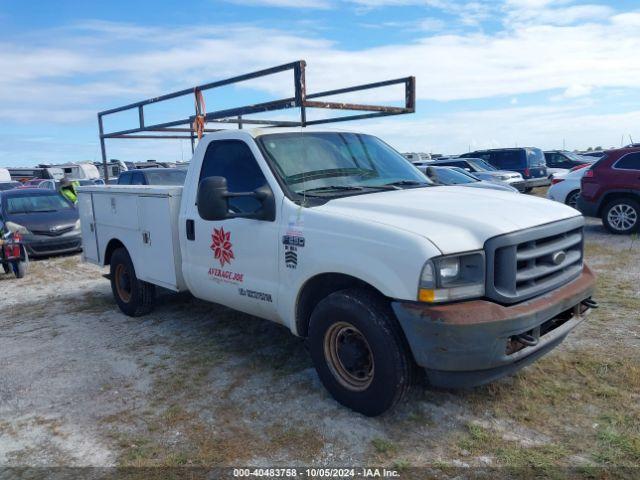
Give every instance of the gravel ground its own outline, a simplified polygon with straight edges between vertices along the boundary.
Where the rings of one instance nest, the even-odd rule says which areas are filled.
[[[81,262],[79,256],[59,257],[32,262],[29,275],[21,280],[1,274],[0,367],[0,466],[288,465],[386,465],[400,469],[423,465],[445,474],[449,468],[494,465],[513,467],[631,466],[640,464],[640,427],[638,423],[640,372],[640,304],[640,240],[607,235],[597,221],[589,221],[587,232],[587,261],[600,274],[598,299],[603,305],[554,352],[515,376],[472,391],[436,391],[421,385],[413,389],[408,400],[386,415],[371,420],[338,406],[320,385],[302,343],[282,327],[182,295],[165,295],[152,315],[129,319],[117,310],[102,269]]]

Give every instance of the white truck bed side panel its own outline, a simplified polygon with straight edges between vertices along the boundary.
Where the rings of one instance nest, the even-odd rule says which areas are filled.
[[[92,199],[97,246],[100,258],[103,262],[105,250],[111,240],[119,240],[128,250],[139,279],[176,291],[182,291],[186,289],[182,274],[180,249],[178,235],[178,219],[182,187],[130,186],[108,186],[106,187],[84,187],[80,189],[80,197],[88,196]],[[83,224],[83,236],[89,227]]]
[[[163,286],[172,285],[168,288],[177,289],[179,275],[181,278],[181,263],[178,243],[174,237],[174,232],[177,233],[177,209],[172,210],[172,201],[176,197],[140,196],[138,200],[138,215],[142,242],[138,252],[144,272],[144,277],[140,276],[141,279]]]

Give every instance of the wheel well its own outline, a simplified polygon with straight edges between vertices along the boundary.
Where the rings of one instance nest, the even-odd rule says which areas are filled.
[[[116,239],[111,239],[113,240],[110,240],[105,251],[104,265],[109,265],[110,263],[113,252],[119,248],[126,248],[122,242]]]
[[[624,198],[636,201],[636,202],[640,202],[640,195],[629,192],[614,192],[607,194],[603,197],[602,201],[598,210],[598,215],[601,216],[606,206],[612,201],[618,199],[624,199]]]
[[[565,198],[565,203],[572,194],[577,193],[579,194],[580,193],[580,189],[578,188],[579,189],[575,189],[568,192]]]
[[[303,337],[307,337],[311,315],[318,303],[332,293],[349,288],[358,287],[368,289],[382,295],[375,287],[357,278],[345,274],[335,273],[324,273],[311,278],[304,285],[298,297],[296,308],[296,331],[299,336]]]

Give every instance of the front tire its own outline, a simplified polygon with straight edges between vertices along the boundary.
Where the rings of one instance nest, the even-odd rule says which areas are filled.
[[[348,289],[333,293],[321,301],[313,311],[310,322],[309,337],[310,353],[321,382],[339,403],[367,416],[380,415],[401,401],[411,386],[413,362],[401,330],[387,302],[375,293],[362,289]]]
[[[146,314],[153,310],[155,302],[155,285],[142,281],[137,278],[133,264],[129,255],[125,248],[119,248],[112,253],[110,265],[110,275],[112,292],[120,310],[126,315],[134,317]]]
[[[629,234],[640,230],[640,204],[635,200],[627,198],[621,198],[612,201],[607,204],[603,211],[602,216],[603,225],[610,233],[617,234]]]

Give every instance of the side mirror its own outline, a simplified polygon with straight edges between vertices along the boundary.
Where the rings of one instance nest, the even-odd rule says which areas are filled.
[[[213,221],[227,218],[228,214],[228,194],[226,177],[207,177],[200,181],[197,194],[197,204],[199,215],[205,220]]]
[[[273,193],[270,188],[266,184],[252,192],[229,192],[227,186],[227,180],[223,177],[215,176],[205,178],[199,182],[197,197],[197,201],[198,213],[202,219],[210,221],[215,221],[233,218],[247,218],[270,221],[275,221],[275,201]],[[229,197],[251,197],[256,199],[261,202],[261,206],[257,211],[250,213],[229,213]]]

